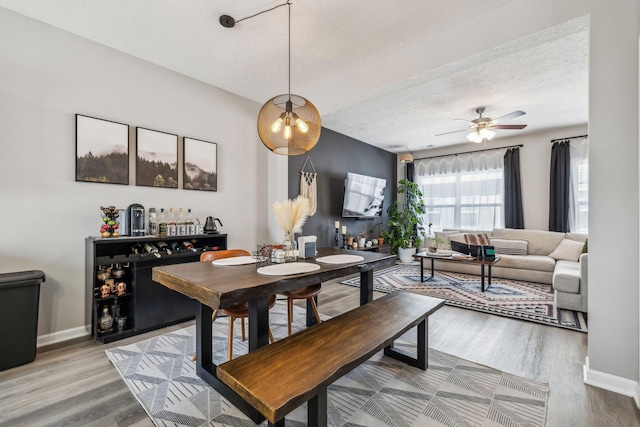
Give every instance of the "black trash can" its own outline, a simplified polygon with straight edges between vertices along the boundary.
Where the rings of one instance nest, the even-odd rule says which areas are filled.
[[[29,363],[35,359],[36,351],[37,329],[40,285],[45,279],[45,274],[38,270],[26,271],[0,274],[0,349],[0,371]]]

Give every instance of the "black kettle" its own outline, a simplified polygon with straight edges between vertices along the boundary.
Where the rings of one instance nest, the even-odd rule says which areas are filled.
[[[221,225],[219,226],[223,226],[223,225],[219,219],[220,218],[215,218],[209,215],[206,219],[205,224],[203,230],[205,234],[216,234],[219,232],[216,225],[216,221]]]

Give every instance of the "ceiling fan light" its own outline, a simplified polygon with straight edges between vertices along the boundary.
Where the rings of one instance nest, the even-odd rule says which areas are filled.
[[[479,131],[473,131],[467,135],[467,139],[471,142],[477,143],[481,143],[483,141],[483,137],[480,135]]]
[[[495,132],[485,128],[482,128],[478,133],[481,137],[483,139],[490,140],[495,136]]]

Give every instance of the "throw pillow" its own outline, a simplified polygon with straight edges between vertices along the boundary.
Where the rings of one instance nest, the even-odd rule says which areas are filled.
[[[490,240],[487,234],[483,233],[476,234],[472,234],[466,233],[465,235],[464,233],[465,242],[469,245],[483,246],[490,245]]]
[[[509,239],[493,238],[493,236],[490,240],[492,246],[494,246],[495,252],[496,254],[505,255],[527,255],[528,241],[521,239]]]
[[[563,239],[560,243],[549,256],[555,260],[559,260],[578,261],[584,247],[584,242],[581,242],[568,239]]]
[[[458,231],[435,231],[434,233],[436,238],[442,239],[443,243],[440,248],[443,249],[447,250],[451,250],[450,240],[450,236],[459,233]]]

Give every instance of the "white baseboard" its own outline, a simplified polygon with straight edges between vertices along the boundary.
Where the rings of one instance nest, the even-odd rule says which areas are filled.
[[[90,335],[89,331],[91,326],[87,325],[61,331],[59,331],[48,334],[41,335],[37,337],[37,342],[36,346],[39,347],[45,346],[81,337]]]
[[[589,358],[586,356],[583,368],[583,377],[584,383],[589,385],[607,390],[633,398],[638,408],[640,408],[640,382],[594,370],[589,368]]]

